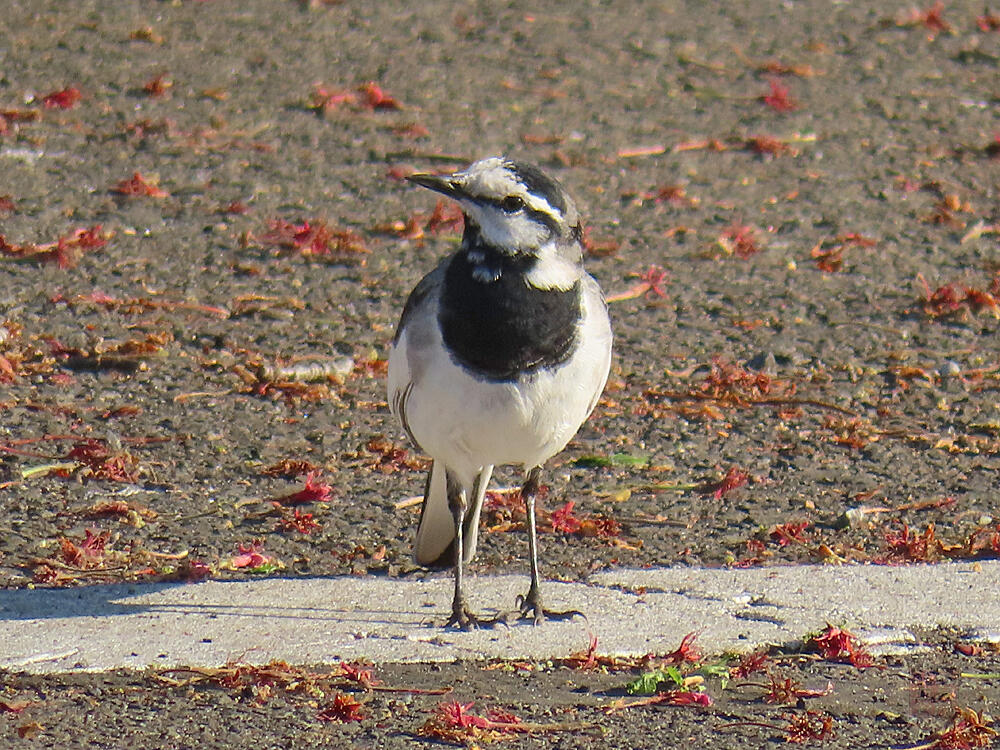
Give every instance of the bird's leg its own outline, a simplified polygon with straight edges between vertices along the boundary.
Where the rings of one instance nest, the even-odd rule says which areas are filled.
[[[540,467],[534,467],[529,471],[521,492],[526,508],[531,581],[528,593],[520,599],[519,603],[522,617],[526,617],[529,612],[533,612],[535,624],[541,624],[543,612],[539,586],[539,570],[537,550],[537,537],[535,503],[538,490],[538,480],[540,473]]]
[[[480,625],[480,621],[469,611],[465,601],[463,589],[463,547],[464,525],[468,502],[465,488],[454,478],[451,472],[446,472],[448,502],[454,521],[456,533],[454,548],[455,553],[454,572],[454,593],[451,616],[445,626],[453,625],[465,630],[470,630]]]
[[[540,624],[546,619],[569,619],[576,615],[585,616],[577,610],[559,611],[547,610],[543,608],[540,591],[540,581],[538,560],[535,503],[538,491],[541,466],[529,470],[521,492],[525,503],[528,527],[528,537],[531,577],[531,581],[528,594],[518,597],[517,605],[521,619],[530,617],[536,625]]]

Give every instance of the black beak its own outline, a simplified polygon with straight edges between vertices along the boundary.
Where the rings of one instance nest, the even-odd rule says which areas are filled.
[[[430,174],[414,174],[405,178],[409,181],[419,185],[443,194],[454,199],[458,199],[462,197],[463,193],[459,186],[454,183],[450,176],[442,176]]]

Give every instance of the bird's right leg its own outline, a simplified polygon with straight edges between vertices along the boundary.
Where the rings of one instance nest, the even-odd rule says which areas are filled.
[[[446,624],[448,626],[454,625],[464,630],[470,630],[477,627],[481,624],[480,620],[469,611],[464,597],[463,582],[464,527],[466,514],[468,510],[468,498],[464,486],[458,482],[452,473],[446,470],[448,504],[453,517],[456,533],[454,547],[455,556],[454,567],[454,595],[452,605],[452,614]]]

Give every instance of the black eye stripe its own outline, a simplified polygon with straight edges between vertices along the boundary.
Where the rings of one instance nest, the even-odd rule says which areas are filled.
[[[507,196],[501,199],[488,196],[476,196],[472,199],[479,204],[490,205],[505,211],[512,212],[528,206],[519,196]],[[509,207],[505,207],[505,203],[513,199],[519,201],[519,205],[515,208]]]
[[[567,208],[563,189],[558,182],[533,165],[508,160],[504,165],[514,176],[517,181],[525,186],[530,193],[542,197],[560,213],[564,213]]]
[[[523,210],[526,215],[536,222],[542,224],[546,227],[554,234],[560,234],[560,225],[557,219],[547,212],[533,208],[527,204],[522,200],[522,206],[519,210]],[[508,199],[515,196],[508,196],[503,199],[498,199],[482,196],[478,196],[472,199],[478,203],[486,205],[491,205],[507,213],[503,206],[503,202]]]
[[[529,208],[526,209],[529,216],[535,221],[544,225],[554,234],[558,234],[560,230],[559,222],[549,214],[544,212]]]

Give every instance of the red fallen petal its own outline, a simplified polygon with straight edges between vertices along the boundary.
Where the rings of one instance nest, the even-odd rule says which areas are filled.
[[[81,91],[74,87],[69,87],[59,91],[52,92],[43,97],[42,101],[45,108],[50,108],[69,109],[75,106],[82,97]]]

